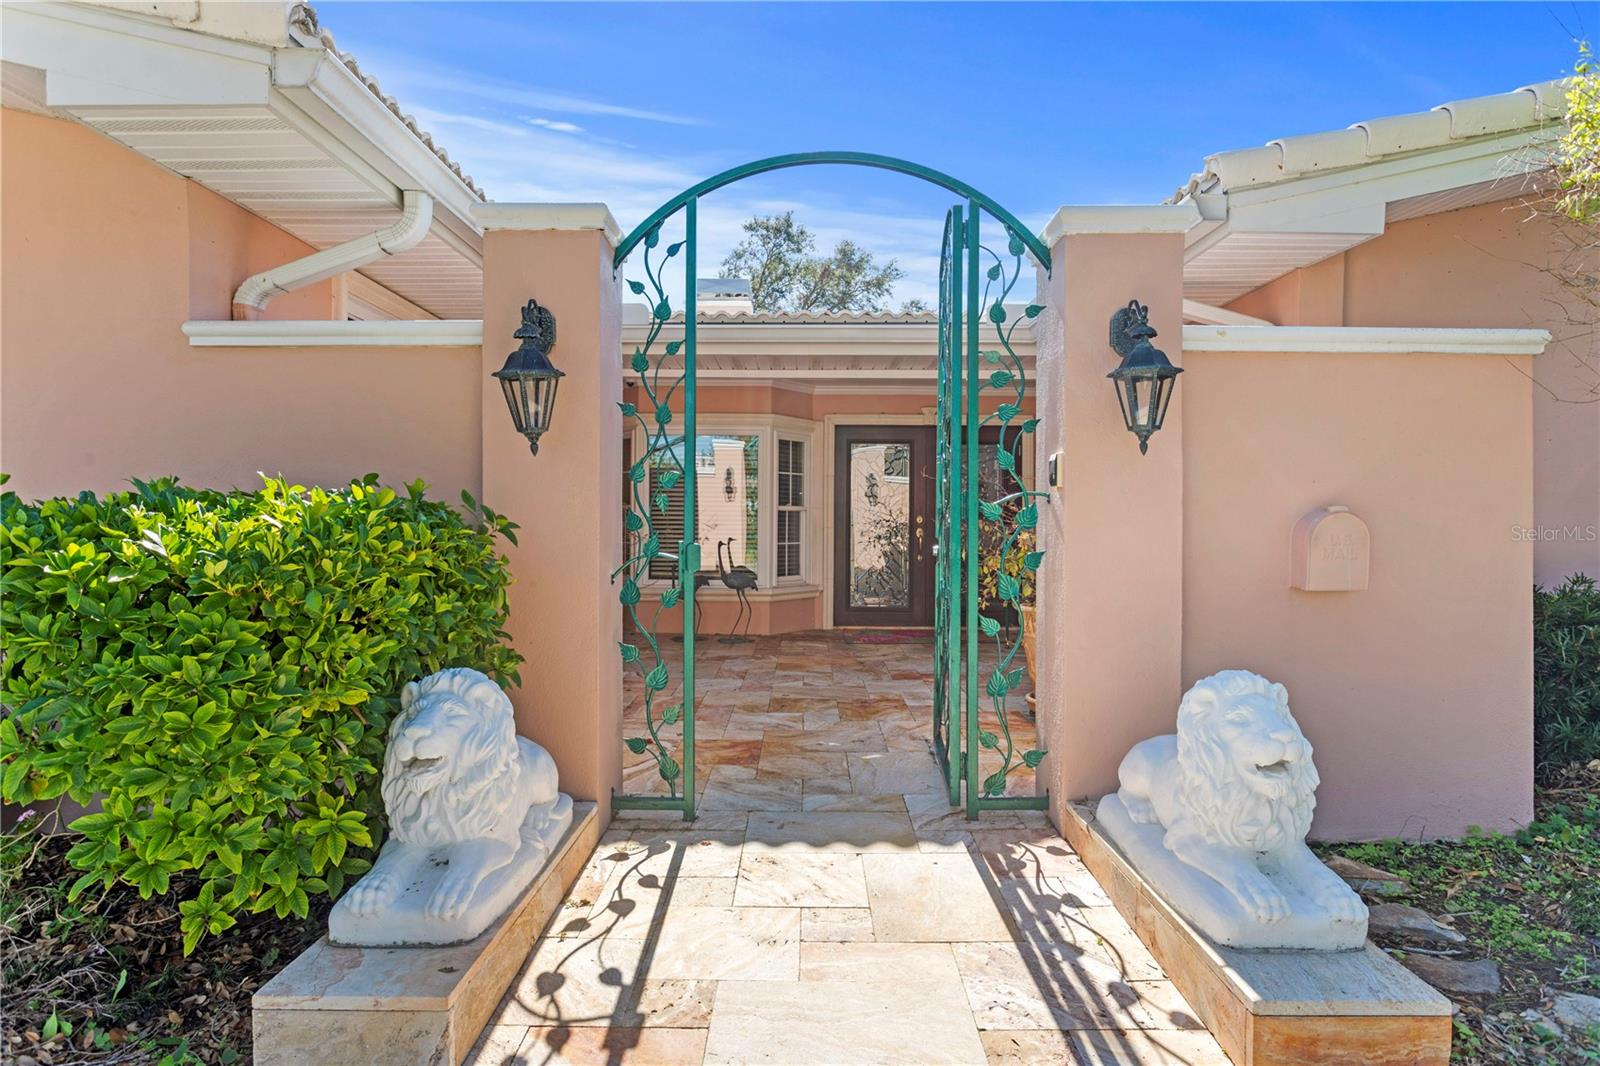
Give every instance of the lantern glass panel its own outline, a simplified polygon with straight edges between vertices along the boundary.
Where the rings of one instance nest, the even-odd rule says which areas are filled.
[[[517,431],[521,432],[523,428],[523,417],[519,406],[516,388],[514,380],[501,377],[500,382],[507,405]]]

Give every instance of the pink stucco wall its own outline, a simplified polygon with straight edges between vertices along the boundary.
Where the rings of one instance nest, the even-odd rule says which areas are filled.
[[[480,489],[478,351],[474,349],[344,349],[335,357],[309,349],[192,349],[178,327],[189,318],[226,318],[233,288],[249,274],[311,251],[310,247],[211,193],[76,124],[7,109],[0,116],[0,215],[0,266],[4,280],[0,317],[0,467],[13,476],[9,486],[24,497],[115,489],[131,478],[176,474],[189,484],[224,487],[258,484],[257,471],[282,474],[301,483],[335,484],[371,470],[396,483],[423,477],[443,499]],[[268,318],[327,318],[331,304],[331,282],[275,299]]]
[[[1532,815],[1531,544],[1510,539],[1507,530],[1531,521],[1531,389],[1526,378],[1480,356],[1189,353],[1184,381],[1184,684],[1224,667],[1247,667],[1288,685],[1293,710],[1315,748],[1322,779],[1314,834],[1328,838],[1461,835],[1470,825],[1507,829]],[[1309,593],[1289,588],[1290,530],[1301,515],[1326,504],[1347,504],[1372,531],[1370,588],[1356,593]],[[1514,369],[1527,374],[1530,357],[1516,357]]]
[[[1290,274],[1235,301],[1230,307],[1282,325],[1485,327],[1532,327],[1550,330],[1553,341],[1528,369],[1522,359],[1496,359],[1498,373],[1509,378],[1531,372],[1534,452],[1533,515],[1524,535],[1534,542],[1534,579],[1548,586],[1577,571],[1600,576],[1600,324],[1578,295],[1553,283],[1546,269],[1565,261],[1568,269],[1584,267],[1560,227],[1533,214],[1519,198],[1391,224],[1384,235],[1324,262]],[[1591,252],[1586,269],[1595,270]]]

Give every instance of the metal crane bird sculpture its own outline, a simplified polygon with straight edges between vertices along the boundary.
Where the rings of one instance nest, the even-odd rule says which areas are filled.
[[[732,644],[751,642],[747,632],[753,617],[753,611],[747,598],[747,592],[757,588],[757,578],[755,572],[746,567],[740,566],[730,569],[724,565],[723,556],[724,547],[733,544],[733,537],[718,542],[718,576],[726,587],[735,591],[741,604],[740,611],[729,634],[721,639],[721,643]],[[744,618],[744,635],[738,635],[739,621]],[[728,547],[728,563],[732,562],[731,547]]]

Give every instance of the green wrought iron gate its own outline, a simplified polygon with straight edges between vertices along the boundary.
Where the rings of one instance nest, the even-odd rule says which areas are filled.
[[[645,298],[651,310],[647,337],[630,356],[629,367],[638,382],[635,401],[619,403],[624,420],[639,427],[646,445],[627,470],[626,558],[612,577],[629,626],[618,651],[625,668],[641,672],[643,732],[622,740],[632,754],[653,761],[659,785],[654,793],[616,795],[617,808],[680,810],[687,820],[695,816],[695,646],[693,592],[702,557],[696,537],[696,252],[699,197],[758,173],[805,165],[844,164],[891,170],[921,178],[966,198],[947,215],[941,254],[936,425],[934,692],[931,742],[948,785],[950,801],[975,819],[983,810],[1045,807],[1045,796],[1006,796],[1007,776],[1020,765],[1036,767],[1044,752],[1018,749],[1010,729],[1028,676],[1019,659],[1022,636],[980,610],[980,561],[993,555],[993,610],[1016,610],[1043,554],[1031,545],[1043,497],[1024,480],[1021,443],[1039,424],[1024,412],[1025,373],[1011,341],[1020,321],[1039,315],[1041,307],[1009,308],[1006,304],[1029,258],[1048,272],[1051,258],[1043,243],[1006,210],[968,184],[915,163],[865,153],[832,152],[781,156],[745,165],[707,179],[667,202],[631,232],[615,250],[614,269],[640,250],[642,277],[626,281],[633,296]],[[662,640],[660,620],[673,612],[683,618],[681,658]],[[981,242],[985,214],[1005,236],[1004,256]],[[980,436],[988,426],[999,431],[992,464],[983,464]],[[667,268],[682,263],[681,301],[674,305]],[[670,323],[681,316],[682,338],[667,339]],[[645,598],[649,577],[671,575]]]
[[[1016,614],[1043,554],[1033,546],[1043,493],[1034,491],[1024,478],[1022,440],[1036,431],[1038,419],[1025,416],[1026,373],[1012,342],[1018,325],[1042,312],[1038,303],[1016,310],[1005,303],[1021,277],[1031,234],[1007,223],[1005,256],[982,243],[982,207],[975,198],[948,211],[941,251],[938,344],[936,523],[937,531],[933,743],[947,782],[951,806],[964,804],[969,818],[984,810],[1044,807],[1044,796],[1006,796],[1009,775],[1019,764],[1035,768],[1044,755],[1040,749],[1018,750],[1011,728],[1028,676],[1020,657],[1022,633],[983,611],[979,574],[987,560],[994,571],[991,612]],[[992,463],[985,463],[981,440],[985,427],[996,427]]]

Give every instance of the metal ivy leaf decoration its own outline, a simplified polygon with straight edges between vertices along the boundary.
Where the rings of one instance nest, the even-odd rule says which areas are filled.
[[[994,261],[987,271],[980,309],[988,308],[981,318],[992,325],[999,348],[983,352],[987,362],[1000,365],[980,388],[1010,389],[1014,395],[981,421],[1000,425],[997,462],[1000,472],[1000,496],[978,502],[981,520],[1001,525],[1000,560],[995,589],[1001,602],[1015,611],[1021,607],[1024,570],[1036,571],[1045,553],[1034,549],[1015,561],[1011,552],[1019,537],[1037,528],[1038,508],[1034,500],[1046,494],[1032,490],[1024,480],[1015,459],[1024,435],[1034,433],[1039,421],[1033,417],[1013,426],[1021,412],[1026,386],[1025,372],[1011,340],[1020,322],[1038,317],[1043,306],[1028,304],[1021,317],[1010,321],[1004,303],[1020,277],[1025,246],[1019,235],[1007,229],[1009,262],[987,247],[981,249]],[[1003,796],[1009,775],[1018,763],[1031,769],[1038,766],[1046,752],[1036,748],[1017,753],[1009,725],[1008,694],[1024,680],[1026,669],[1012,667],[1023,642],[1020,626],[1008,647],[996,620],[979,615],[981,635],[994,640],[1001,659],[984,684],[998,732],[980,729],[979,746],[1001,753],[1001,766],[982,780],[982,792],[985,797]]]
[[[659,226],[645,236],[643,261],[653,310],[647,338],[630,358],[630,367],[638,376],[648,420],[634,403],[619,403],[622,416],[644,428],[647,444],[645,453],[628,471],[632,503],[623,520],[631,542],[640,545],[612,575],[613,584],[622,575],[618,598],[645,644],[644,649],[630,643],[618,644],[622,664],[644,671],[644,715],[647,736],[625,737],[624,744],[633,755],[650,755],[671,796],[677,798],[681,768],[663,730],[677,725],[681,731],[682,703],[657,711],[656,702],[672,683],[668,660],[662,653],[658,631],[660,612],[678,607],[684,592],[679,579],[661,594],[647,623],[640,615],[641,582],[647,579],[651,563],[660,557],[676,561],[677,556],[663,551],[657,522],[669,507],[668,491],[685,477],[683,438],[667,434],[672,420],[670,401],[685,379],[682,370],[662,381],[664,363],[679,352],[682,341],[663,343],[660,356],[652,357],[665,324],[673,312],[662,278],[662,268],[683,249],[682,242],[669,245],[659,263],[651,260],[660,239]],[[646,283],[631,279],[627,285],[635,295],[646,296]],[[645,483],[653,465],[656,472],[648,489]]]

